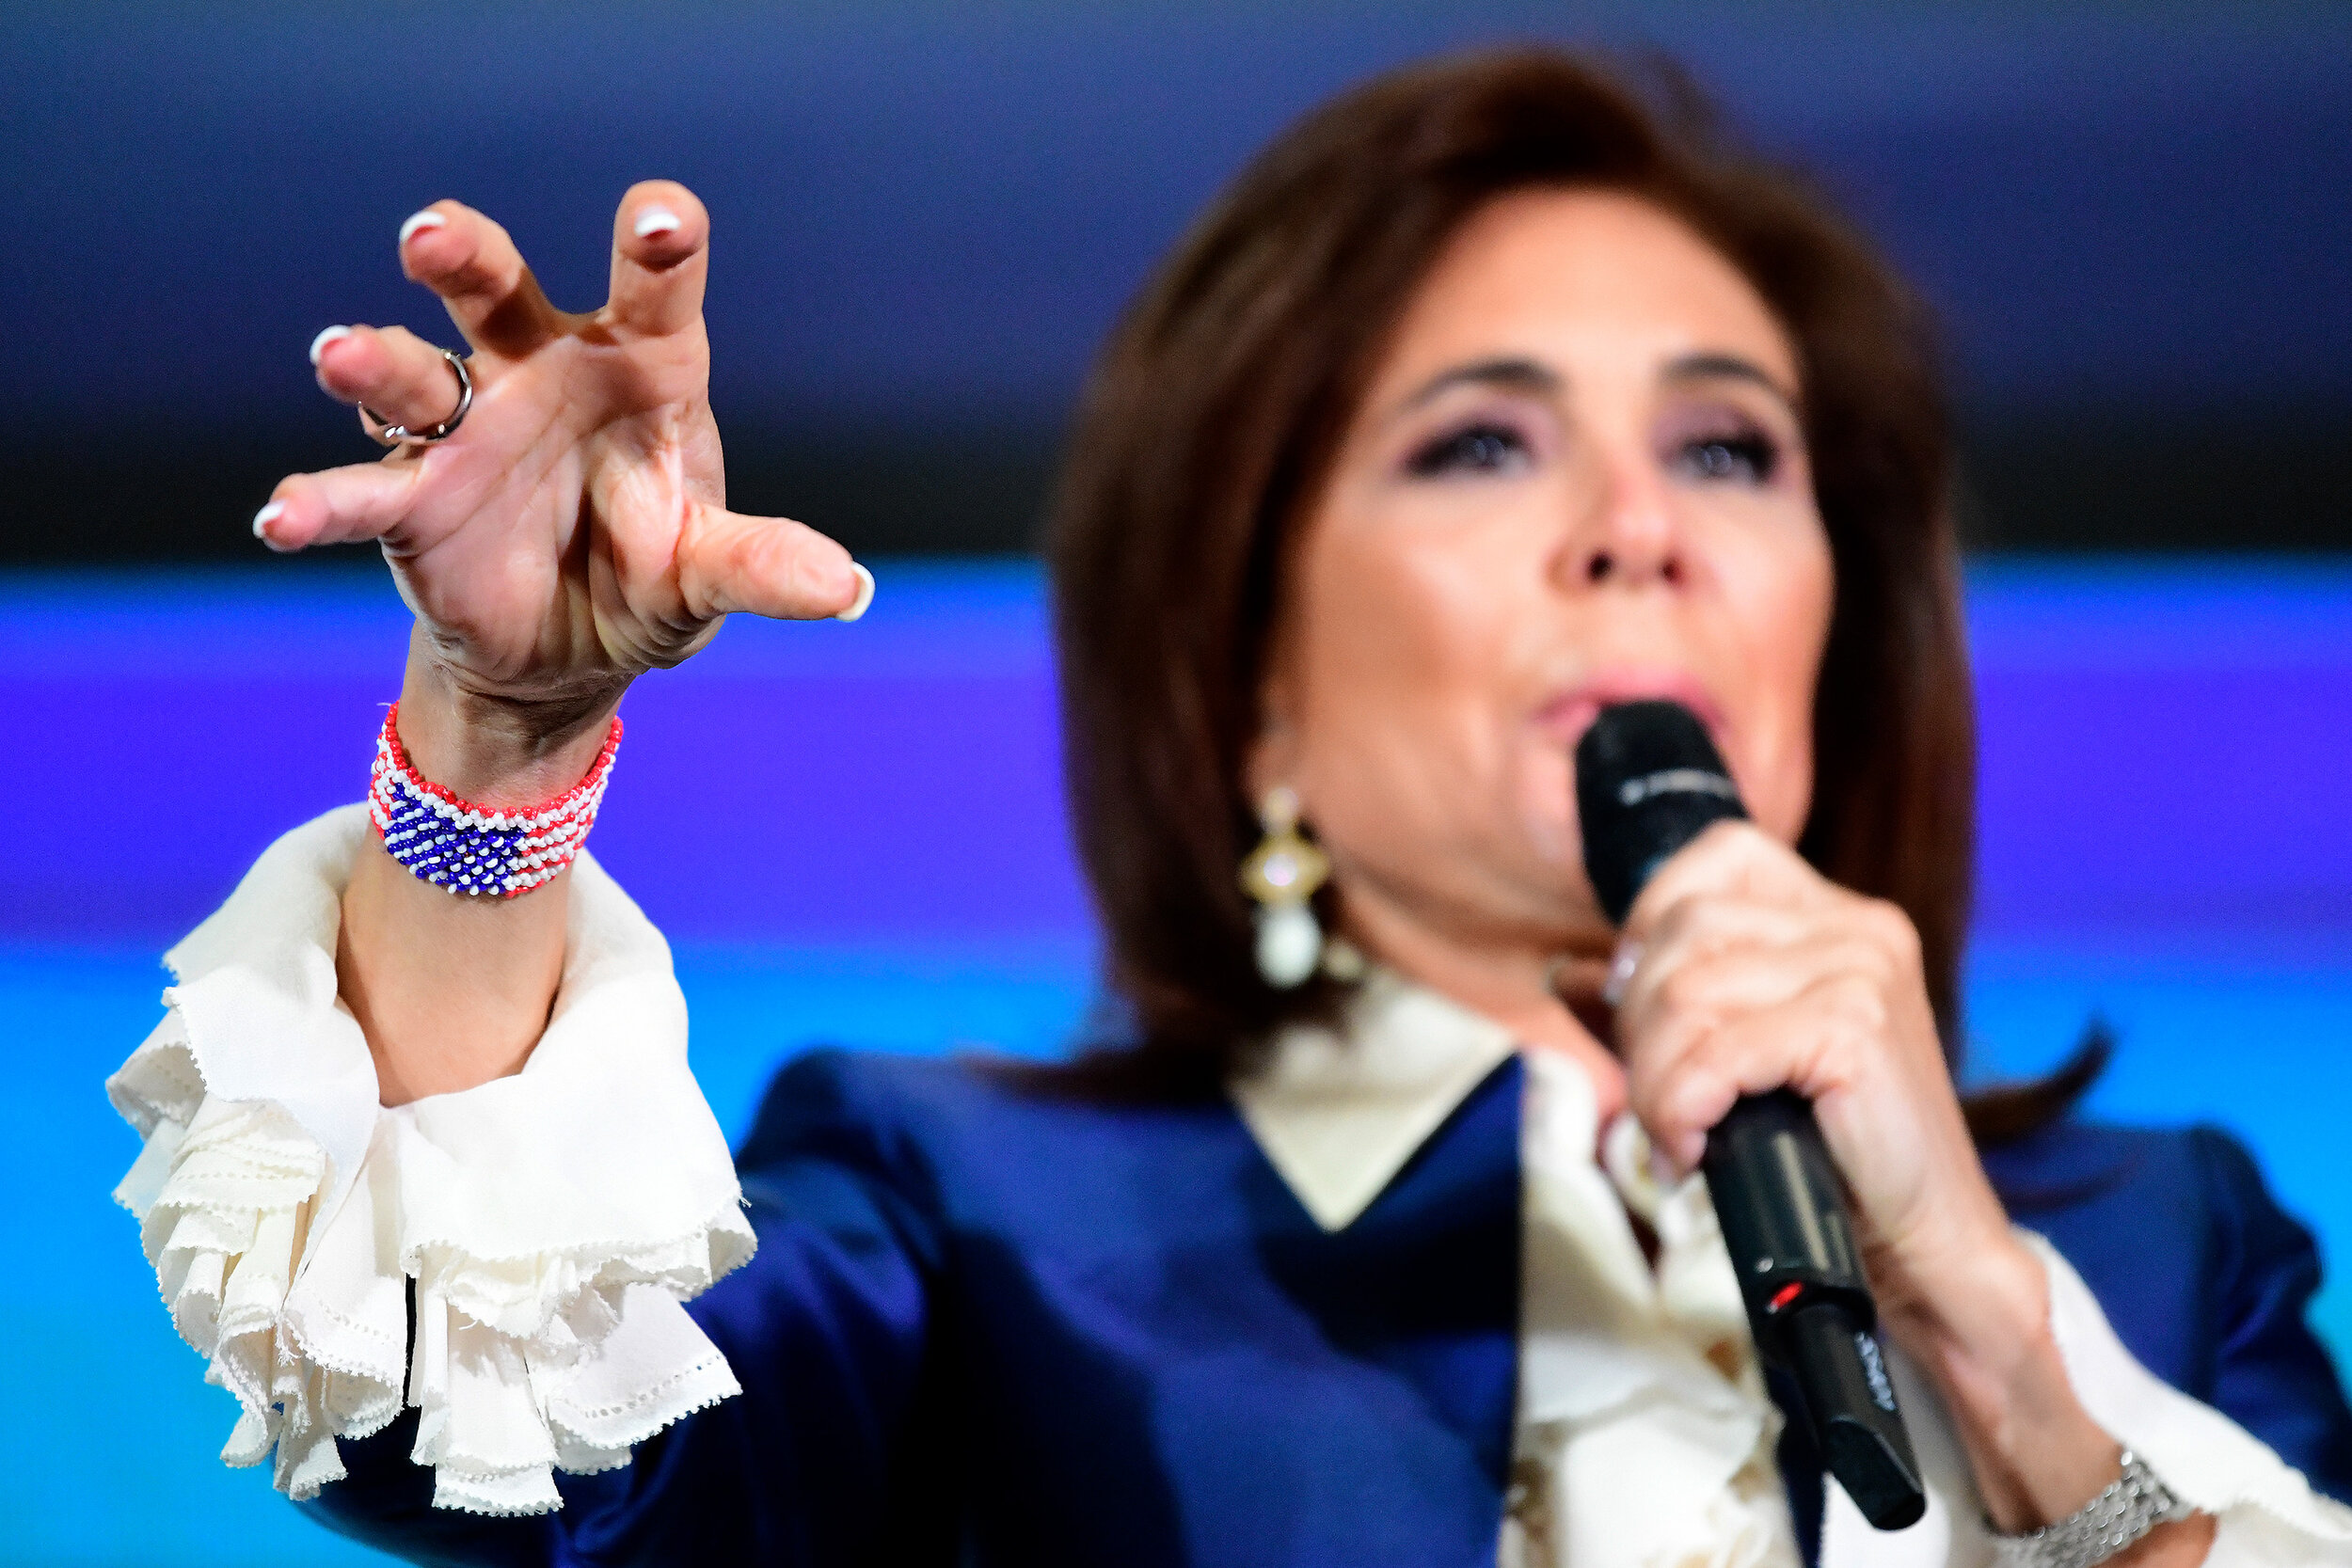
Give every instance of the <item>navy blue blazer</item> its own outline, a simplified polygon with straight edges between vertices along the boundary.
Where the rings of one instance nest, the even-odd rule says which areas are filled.
[[[732,1364],[745,1392],[668,1428],[618,1471],[560,1481],[566,1506],[553,1515],[500,1521],[429,1508],[432,1473],[410,1463],[414,1411],[379,1436],[342,1446],[351,1473],[305,1507],[332,1527],[420,1561],[507,1564],[1120,1564],[1122,1568],[1492,1563],[1508,1480],[1517,1377],[1522,1072],[1516,1058],[1496,1069],[1353,1225],[1327,1234],[1295,1200],[1226,1100],[1112,1103],[971,1063],[818,1052],[778,1074],[738,1161],[759,1251],[690,1308]],[[2312,1237],[2275,1204],[2244,1149],[2218,1131],[2143,1132],[2067,1122],[1986,1159],[2014,1217],[2048,1236],[2085,1278],[2123,1342],[2150,1370],[2249,1429],[2326,1492],[2352,1500],[2352,1415],[2304,1310],[2320,1275]],[[1780,1454],[1808,1559],[1821,1517],[1819,1469],[1795,1422]]]

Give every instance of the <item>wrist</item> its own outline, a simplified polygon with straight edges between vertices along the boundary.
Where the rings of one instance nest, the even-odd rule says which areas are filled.
[[[490,807],[523,807],[553,799],[577,784],[596,759],[627,683],[624,678],[584,682],[575,689],[531,698],[484,692],[465,686],[450,670],[427,657],[421,646],[413,645],[400,697],[398,728],[401,744],[421,774],[453,794]]]
[[[1948,1238],[1933,1247],[1914,1246],[1897,1276],[1910,1283],[1907,1289],[1882,1290],[1880,1305],[1889,1330],[1940,1384],[1949,1379],[1962,1388],[2006,1388],[2036,1369],[2038,1344],[2051,1339],[2046,1279],[2037,1258],[2003,1225]],[[1873,1275],[1883,1272],[1874,1259]]]
[[[2076,1399],[2052,1328],[2046,1278],[2040,1260],[2006,1228],[1964,1249],[1964,1268],[1941,1274],[1946,1284],[1927,1288],[1890,1307],[1887,1328],[1937,1386],[1971,1465],[1979,1497],[1995,1527],[2006,1533],[2025,1533],[2068,1517],[2118,1478],[2121,1461],[2119,1444],[2093,1421]]]
[[[2156,1563],[2184,1564],[2204,1560],[2214,1535],[2212,1516],[2195,1514],[2142,1458],[2126,1449],[2122,1455],[2119,1478],[2074,1513],[2029,1533],[1995,1535],[1995,1561],[2003,1568],[2153,1568]]]

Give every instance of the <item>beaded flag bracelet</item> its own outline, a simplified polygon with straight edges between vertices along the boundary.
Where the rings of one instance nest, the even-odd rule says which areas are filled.
[[[595,762],[579,784],[557,799],[528,810],[500,810],[470,803],[421,777],[407,757],[396,732],[397,702],[388,711],[378,737],[368,800],[370,816],[389,855],[416,876],[453,894],[511,897],[547,882],[569,864],[584,843],[602,800],[623,728],[616,715]]]

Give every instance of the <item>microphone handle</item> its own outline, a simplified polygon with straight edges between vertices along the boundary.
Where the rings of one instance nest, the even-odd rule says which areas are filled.
[[[1758,1353],[1771,1364],[1788,1369],[1799,1387],[1824,1464],[1873,1527],[1900,1529],[1923,1516],[1926,1502],[1917,1465],[1874,1332],[1875,1309],[1855,1247],[1842,1193],[1808,1102],[1790,1090],[1740,1099],[1709,1135],[1702,1166],[1742,1293]]]

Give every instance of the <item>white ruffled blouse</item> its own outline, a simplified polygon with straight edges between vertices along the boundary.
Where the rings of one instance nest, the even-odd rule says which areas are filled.
[[[687,1067],[685,1008],[661,936],[586,854],[571,878],[567,954],[554,1016],[522,1072],[467,1091],[384,1109],[365,1039],[335,992],[341,892],[369,828],[358,805],[298,828],[266,851],[224,906],[170,953],[166,1019],[106,1085],[111,1100],[147,1142],[116,1196],[134,1214],[175,1323],[242,1407],[222,1458],[245,1465],[274,1456],[277,1485],[299,1498],[343,1475],[334,1439],[380,1431],[407,1403],[422,1411],[413,1459],[436,1470],[435,1504],[501,1515],[560,1507],[552,1473],[604,1470],[674,1419],[739,1391],[729,1368],[681,1305],[752,1255],[727,1147]],[[1599,1132],[1590,1082],[1565,1059],[1529,1051],[1523,1156],[1527,1198],[1517,1484],[1498,1551],[1525,1568],[1782,1568],[1796,1553],[1772,1452],[1780,1418],[1764,1392],[1703,1181],[1659,1188],[1629,1120]],[[1320,1225],[1346,1227],[1514,1046],[1506,1031],[1433,993],[1375,971],[1341,1030],[1292,1029],[1233,1098],[1268,1158]],[[2049,1274],[2054,1322],[2071,1378],[2091,1416],[2221,1526],[2210,1563],[2352,1563],[2352,1513],[2318,1496],[2254,1437],[2138,1368],[2063,1259],[2029,1235]],[[1823,1568],[1989,1563],[1992,1556],[1964,1462],[1931,1386],[1890,1353],[1931,1499],[1926,1519],[1899,1534],[1874,1532],[1832,1482],[1822,1539]],[[1628,1211],[1646,1218],[1661,1244],[1654,1265],[1635,1240]]]
[[[106,1085],[111,1101],[148,1142],[115,1196],[133,1212],[176,1325],[243,1407],[222,1458],[242,1465],[275,1454],[277,1485],[299,1498],[343,1475],[334,1439],[376,1432],[411,1403],[422,1411],[414,1460],[436,1469],[435,1504],[499,1515],[558,1507],[553,1470],[588,1473],[626,1463],[633,1446],[681,1416],[739,1391],[731,1370],[680,1305],[751,1256],[754,1245],[727,1147],[685,1063],[686,1015],[664,941],[608,876],[583,855],[570,882],[570,939],[554,1015],[521,1073],[466,1091],[384,1109],[362,1031],[338,999],[335,962],[342,891],[369,826],[358,804],[299,828],[268,849],[221,909],[167,955],[167,1017]],[[415,1355],[410,1356],[407,1295],[414,1283]]]

